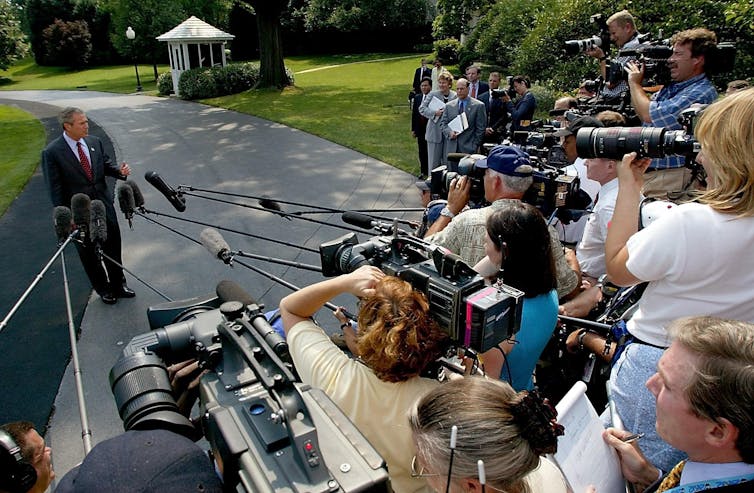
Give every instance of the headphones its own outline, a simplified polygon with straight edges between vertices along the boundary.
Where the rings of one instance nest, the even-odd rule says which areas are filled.
[[[32,465],[25,461],[21,453],[21,448],[6,431],[0,429],[0,490],[4,490],[12,493],[25,493],[33,487],[37,480],[37,476],[36,471]]]

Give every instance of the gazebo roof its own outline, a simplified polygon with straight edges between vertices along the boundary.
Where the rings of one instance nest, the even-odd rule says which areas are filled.
[[[171,30],[157,37],[157,41],[174,42],[197,42],[228,41],[234,39],[235,36],[225,32],[201,20],[194,16],[192,16],[185,21]]]

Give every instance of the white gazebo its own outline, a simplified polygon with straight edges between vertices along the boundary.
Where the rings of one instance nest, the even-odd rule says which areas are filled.
[[[178,95],[178,82],[182,72],[189,69],[199,67],[226,66],[225,43],[234,39],[234,35],[225,32],[191,15],[191,17],[171,30],[155,38],[159,41],[168,43],[171,70],[174,93]]]

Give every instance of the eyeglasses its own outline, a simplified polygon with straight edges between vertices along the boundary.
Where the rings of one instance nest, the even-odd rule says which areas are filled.
[[[417,465],[417,459],[416,455],[413,455],[411,463],[410,476],[413,478],[420,478],[435,477],[440,476],[440,474],[432,473],[424,473],[424,466]],[[417,466],[420,467],[417,472]]]

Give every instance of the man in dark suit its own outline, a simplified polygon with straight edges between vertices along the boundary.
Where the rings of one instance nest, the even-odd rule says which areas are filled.
[[[84,193],[92,200],[100,200],[105,204],[106,214],[107,239],[101,246],[104,254],[121,264],[121,247],[120,232],[113,202],[113,196],[104,177],[110,176],[125,180],[130,173],[130,167],[125,162],[119,166],[111,160],[105,151],[102,142],[96,137],[88,135],[88,120],[82,109],[69,107],[63,110],[58,117],[63,129],[63,134],[48,145],[42,152],[42,167],[52,202],[54,206],[70,206],[73,195],[77,193]],[[86,239],[83,244],[76,243],[80,258],[92,286],[106,304],[114,304],[118,297],[130,298],[136,294],[126,285],[122,267],[104,258],[104,266],[90,240]]]
[[[680,491],[749,492],[754,489],[754,370],[754,324],[737,321],[698,316],[673,321],[668,329],[673,340],[660,359],[655,374],[645,383],[656,399],[656,429],[662,439],[688,455],[688,459],[679,463],[670,471],[661,471],[652,465],[640,451],[637,442],[625,443],[630,432],[609,428],[604,434],[605,441],[618,452],[624,477],[638,486],[637,491],[651,492]]]
[[[490,90],[484,93],[478,98],[485,106],[487,113],[487,127],[485,130],[484,142],[494,143],[499,144],[505,136],[507,131],[508,114],[502,101],[502,95],[498,93],[494,98],[493,91],[498,90],[501,82],[501,75],[497,72],[491,72],[488,79]]]
[[[431,87],[431,79],[432,69],[426,64],[428,63],[426,59],[422,58],[421,62],[421,66],[415,70],[415,72],[412,85],[413,91],[415,95],[421,93],[421,83],[424,78],[430,78],[430,89]]]
[[[431,89],[431,77],[425,77],[421,82],[419,93],[415,95],[412,105],[412,119],[411,126],[412,136],[417,139],[421,174],[422,177],[427,177],[429,173],[428,162],[427,142],[425,136],[428,119],[418,111],[425,98],[429,97],[428,95]]]
[[[488,92],[490,88],[488,84],[480,80],[481,72],[481,68],[477,66],[473,65],[468,67],[465,73],[467,79],[469,83],[469,94],[472,98],[479,99],[481,95]]]
[[[447,103],[445,110],[440,120],[440,126],[446,141],[445,153],[477,153],[483,139],[487,122],[486,110],[484,104],[478,100],[469,96],[468,80],[462,78],[457,80],[456,87],[457,99]],[[468,124],[468,128],[460,132],[453,131],[449,125],[460,113],[465,113]]]

